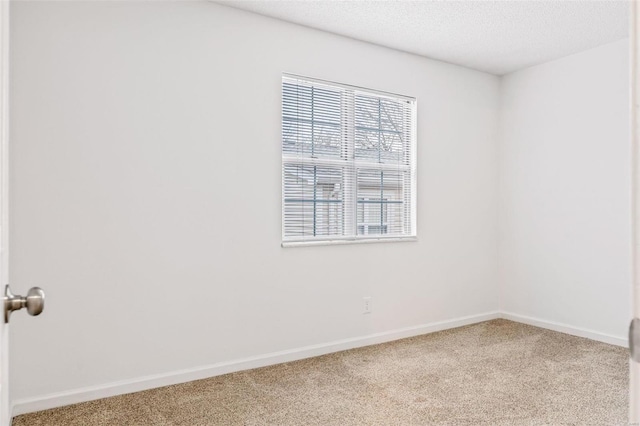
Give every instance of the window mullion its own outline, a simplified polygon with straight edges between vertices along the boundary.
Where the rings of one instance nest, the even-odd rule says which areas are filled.
[[[353,90],[344,90],[343,97],[344,106],[342,115],[343,135],[344,152],[346,163],[344,171],[344,196],[345,200],[344,204],[345,212],[345,230],[344,234],[348,236],[353,236],[357,235],[357,222],[356,218],[357,208],[356,188],[355,155],[355,117],[354,94]]]

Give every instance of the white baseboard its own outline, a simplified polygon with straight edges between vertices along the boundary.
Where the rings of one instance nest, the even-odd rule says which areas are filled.
[[[559,323],[507,312],[501,312],[500,316],[505,319],[534,326],[589,339],[623,347],[628,347],[628,337],[623,337],[610,335],[582,328]]]
[[[283,363],[345,350],[366,346],[444,330],[500,318],[501,314],[496,311],[477,315],[464,317],[394,330],[353,338],[272,353],[199,367],[143,377],[46,395],[33,398],[23,399],[14,401],[12,413],[15,416],[32,412],[134,392],[207,378],[229,373]]]

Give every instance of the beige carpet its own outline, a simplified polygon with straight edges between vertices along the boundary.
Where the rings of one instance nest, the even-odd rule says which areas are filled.
[[[503,320],[495,320],[470,326],[300,361],[49,410],[17,417],[13,426],[63,425],[67,426],[130,425],[488,425],[626,425],[627,408],[628,370],[626,349]]]

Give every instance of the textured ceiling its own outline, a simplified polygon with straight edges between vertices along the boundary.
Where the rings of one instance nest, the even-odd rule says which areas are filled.
[[[531,1],[523,0],[501,1],[472,0],[462,1],[380,1],[358,0],[349,1],[269,0],[256,1],[234,0],[219,3],[392,48],[500,75],[624,38],[628,36],[628,2],[621,0],[597,1]]]

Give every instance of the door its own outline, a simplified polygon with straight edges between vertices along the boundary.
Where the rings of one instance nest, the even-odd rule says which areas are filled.
[[[629,332],[630,360],[629,403],[629,416],[630,424],[635,425],[640,424],[640,127],[640,110],[639,106],[640,94],[640,64],[638,60],[640,56],[639,47],[639,8],[635,1],[630,1],[630,59],[631,73],[630,77],[631,91],[631,134],[632,156],[632,275],[632,320]]]
[[[1,285],[0,290],[3,290],[4,284],[8,282],[8,267],[7,244],[8,240],[7,219],[7,182],[8,172],[7,168],[8,130],[8,75],[9,69],[8,65],[9,55],[9,0],[0,0],[0,105],[0,280]],[[5,324],[4,315],[0,315],[0,426],[9,426],[11,421],[11,411],[9,402],[8,359],[9,340],[8,335],[8,324]]]
[[[30,315],[37,315],[41,313],[44,307],[44,292],[36,287],[30,289],[26,297],[12,295],[8,284],[8,178],[9,120],[9,21],[10,0],[0,0],[0,285],[0,291],[2,291],[2,300],[0,312],[0,426],[10,426],[12,417],[11,412],[9,385],[9,357],[9,320],[11,312],[25,308]]]

